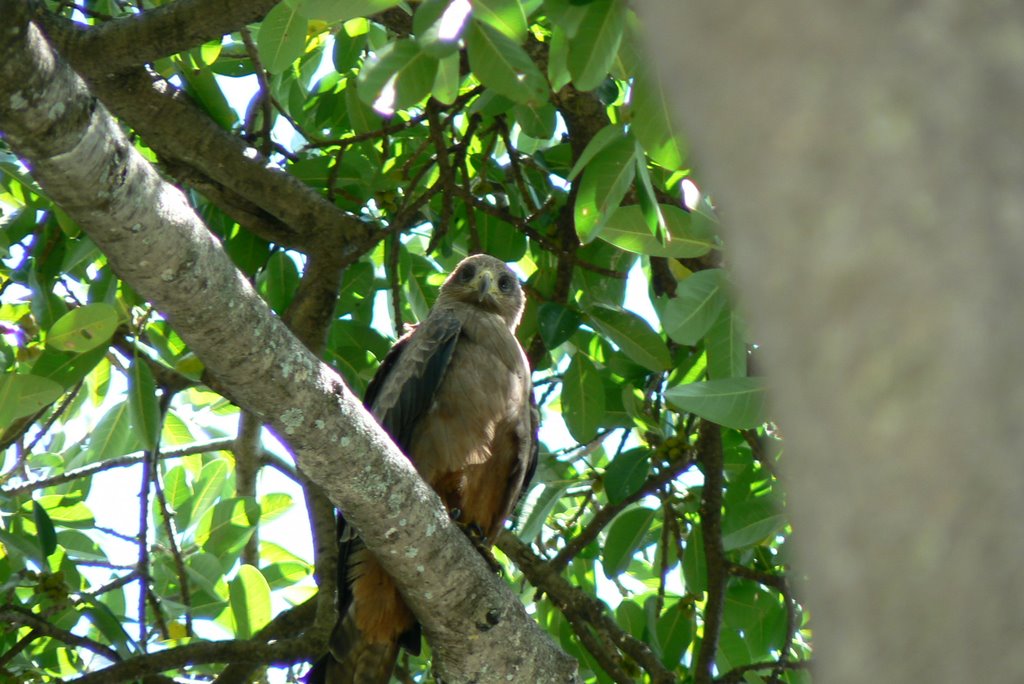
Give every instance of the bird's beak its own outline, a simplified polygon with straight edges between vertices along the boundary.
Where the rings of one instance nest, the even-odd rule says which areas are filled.
[[[491,291],[491,286],[494,281],[493,274],[487,270],[482,270],[478,276],[477,297],[479,301],[483,301],[487,297],[494,294]]]

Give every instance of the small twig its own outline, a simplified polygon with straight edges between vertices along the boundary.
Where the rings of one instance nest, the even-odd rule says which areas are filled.
[[[49,416],[44,424],[25,449],[25,451],[31,453],[44,435],[46,435],[60,416],[66,411],[68,407],[74,400],[81,388],[83,381],[79,381],[65,397],[51,415]],[[0,482],[4,481],[0,478]]]
[[[97,473],[116,468],[132,466],[141,463],[143,459],[143,454],[129,454],[85,466],[47,478],[29,481],[18,485],[0,489],[0,493],[10,496],[66,483],[78,479],[91,476]],[[167,451],[159,454],[159,459],[163,460],[201,453],[224,450],[229,450],[233,444],[233,439],[225,439]],[[130,539],[134,543],[135,537]]]
[[[139,590],[138,603],[139,639],[140,648],[145,652],[146,648],[147,636],[146,604],[150,589],[148,578],[149,572],[148,532],[149,496],[152,480],[152,452],[143,451],[141,482],[139,497],[139,531],[137,539],[138,551]]]
[[[553,569],[559,572],[584,548],[592,542],[600,533],[624,508],[658,490],[690,468],[695,463],[688,459],[682,459],[648,478],[640,489],[616,504],[609,504],[598,511],[583,530],[560,550],[550,563]]]
[[[116,651],[100,643],[88,638],[79,636],[67,631],[58,628],[31,612],[17,606],[10,605],[0,608],[0,621],[28,627],[43,636],[47,636],[69,645],[81,647],[98,654],[114,662],[120,661],[121,657]]]
[[[388,267],[392,298],[393,320],[396,336],[400,337],[404,334],[405,330],[401,307],[401,292],[399,272],[399,258],[401,246],[401,241],[398,233],[393,233],[391,237],[390,255]]]
[[[807,660],[801,660],[785,663],[781,663],[774,661],[765,661],[752,663],[737,667],[731,670],[714,680],[715,684],[739,684],[744,681],[744,673],[762,670],[766,670],[772,668],[779,668],[792,671],[806,669],[811,667],[813,661]]]

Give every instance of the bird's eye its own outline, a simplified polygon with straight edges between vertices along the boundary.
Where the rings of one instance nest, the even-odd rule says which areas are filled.
[[[465,264],[459,271],[457,277],[458,281],[462,283],[467,283],[471,281],[475,274],[475,267],[471,264]]]
[[[501,292],[506,294],[512,292],[514,288],[514,280],[511,276],[505,275],[501,275],[498,280],[498,287]]]

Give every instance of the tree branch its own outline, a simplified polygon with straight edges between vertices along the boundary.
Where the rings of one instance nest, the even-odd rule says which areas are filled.
[[[0,621],[7,623],[29,627],[40,636],[48,636],[66,644],[83,648],[100,655],[112,661],[120,661],[120,655],[112,649],[94,640],[79,636],[65,630],[59,629],[37,615],[17,606],[7,606],[0,609]]]
[[[0,125],[12,147],[34,168],[34,177],[106,254],[115,272],[161,311],[234,400],[273,428],[295,452],[300,466],[341,508],[400,588],[431,641],[438,669],[447,680],[458,682],[501,676],[524,682],[576,682],[576,665],[528,616],[517,597],[497,578],[445,512],[440,501],[335,372],[315,358],[268,309],[189,206],[184,196],[161,178],[124,137],[118,125],[27,20],[23,3],[13,0],[0,0],[0,11],[8,20],[6,40],[0,42]],[[271,647],[280,657],[299,655],[278,643]]]
[[[90,55],[106,65],[107,73],[114,74],[127,67],[142,65],[222,37],[262,18],[280,0],[250,0],[244,3],[233,0],[178,0],[159,7],[153,8],[127,18],[112,20],[86,29],[66,21],[62,39],[57,47],[68,55]],[[49,23],[63,21],[50,15],[38,17]]]
[[[701,421],[698,439],[698,458],[704,473],[704,483],[700,508],[703,543],[707,566],[707,599],[704,611],[703,637],[695,659],[695,684],[708,684],[712,683],[729,573],[729,567],[722,544],[722,513],[724,480],[722,447],[720,427],[708,421]]]

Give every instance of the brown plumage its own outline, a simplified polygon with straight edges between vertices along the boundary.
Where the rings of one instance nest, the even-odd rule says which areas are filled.
[[[465,258],[446,280],[428,317],[394,345],[368,388],[364,402],[461,524],[488,547],[508,519],[536,463],[536,413],[532,406],[530,373],[527,359],[514,334],[523,311],[524,297],[519,281],[505,263],[484,254]],[[400,646],[418,654],[420,644],[419,626],[392,581],[339,515],[339,620],[331,640],[331,651],[315,665],[306,679],[309,684],[387,684]]]

